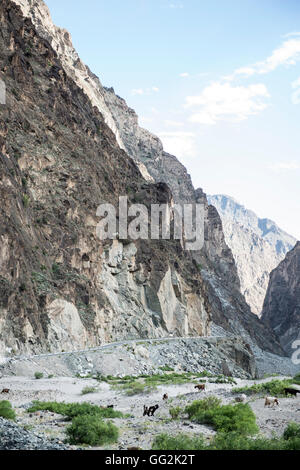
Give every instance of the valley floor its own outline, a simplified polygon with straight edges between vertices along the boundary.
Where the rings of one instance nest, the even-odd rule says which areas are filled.
[[[259,380],[253,380],[235,379],[237,385],[231,384],[206,383],[206,391],[199,392],[194,390],[195,382],[178,385],[168,385],[158,386],[157,390],[146,394],[127,396],[124,391],[116,390],[108,383],[89,378],[58,377],[37,379],[28,377],[11,376],[0,378],[0,390],[6,388],[10,390],[6,395],[0,395],[0,399],[8,399],[16,410],[18,425],[45,438],[63,443],[66,439],[65,430],[70,423],[62,416],[47,411],[27,412],[28,407],[34,400],[66,402],[89,402],[100,406],[114,405],[114,409],[121,411],[129,417],[113,420],[120,430],[120,436],[117,444],[104,447],[102,449],[126,449],[130,447],[138,447],[142,449],[151,449],[152,443],[155,436],[161,433],[172,435],[183,433],[193,436],[203,434],[208,437],[215,433],[210,427],[193,423],[183,416],[180,420],[171,420],[168,408],[178,406],[182,409],[188,404],[197,399],[213,395],[222,399],[223,404],[233,403],[236,396],[232,391],[233,388],[271,380],[275,377]],[[279,398],[279,407],[264,407],[264,398],[248,397],[247,400],[256,416],[258,425],[261,433],[270,438],[272,434],[281,435],[289,422],[293,421],[300,424],[300,393],[297,398]],[[144,403],[149,406],[159,404],[159,408],[154,417],[143,417],[143,407]],[[94,387],[96,392],[85,395],[80,394],[85,387]],[[168,393],[168,400],[162,401],[163,393]]]

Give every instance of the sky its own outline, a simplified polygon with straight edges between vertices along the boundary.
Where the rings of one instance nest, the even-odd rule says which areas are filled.
[[[103,85],[114,88],[138,114],[140,125],[159,136],[163,142],[165,150],[177,156],[187,168],[196,188],[201,187],[208,194],[225,194],[233,197],[259,216],[273,220],[284,230],[300,240],[300,1],[294,0],[88,0],[46,0],[55,24],[68,29],[72,36],[73,43],[81,58],[100,79]]]

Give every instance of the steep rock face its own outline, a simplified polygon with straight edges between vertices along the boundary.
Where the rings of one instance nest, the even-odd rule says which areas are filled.
[[[261,315],[262,308],[269,280],[269,274],[284,258],[287,252],[291,250],[296,243],[296,239],[286,233],[282,230],[271,220],[258,218],[255,213],[247,209],[232,198],[222,195],[208,196],[209,202],[216,207],[221,217],[226,241],[234,256],[241,284],[241,290],[254,313]]]
[[[291,355],[292,350],[291,345],[296,339],[300,339],[300,242],[298,242],[292,251],[290,251],[276,269],[273,270],[270,276],[270,280],[265,299],[262,314],[262,321],[268,326],[274,329],[279,338],[284,349]]]
[[[66,72],[49,42],[39,36],[30,19],[24,19],[18,6],[8,0],[2,0],[0,7],[1,26],[0,39],[0,78],[6,82],[7,104],[0,107],[0,242],[0,354],[83,348],[118,339],[175,335],[209,335],[209,304],[203,281],[192,259],[177,241],[115,240],[100,241],[96,236],[97,208],[103,202],[118,206],[118,196],[129,194],[130,203],[140,196],[148,207],[153,203],[172,203],[172,195],[166,184],[147,182],[132,159],[120,147],[99,111]]]
[[[63,72],[81,88],[90,101],[102,114],[106,122],[115,135],[119,148],[125,149],[136,165],[132,163],[138,174],[137,179],[143,179],[149,184],[165,182],[171,190],[172,197],[176,203],[201,202],[205,205],[205,246],[201,252],[193,253],[193,270],[183,269],[185,275],[176,272],[174,277],[172,269],[161,257],[163,266],[161,280],[168,291],[171,281],[179,274],[180,285],[193,277],[196,269],[201,288],[206,294],[202,307],[198,309],[200,317],[207,315],[208,309],[214,323],[244,337],[250,344],[252,340],[263,348],[281,354],[282,350],[276,338],[251,312],[240,292],[239,278],[231,251],[225,243],[221,220],[215,208],[208,205],[206,197],[202,190],[195,191],[186,170],[175,157],[165,152],[159,139],[144,129],[139,128],[137,116],[112,89],[103,88],[99,80],[80,60],[73,47],[68,33],[53,25],[47,8],[41,0],[14,0],[22,9],[24,15],[30,17],[40,36],[50,42],[63,66]],[[182,315],[172,294],[166,293],[178,318],[174,324],[182,324]],[[168,308],[160,306],[158,312],[164,323],[170,324],[170,315]],[[123,187],[137,193],[137,188],[133,188],[129,177]],[[120,290],[118,295],[128,295],[130,282]],[[157,306],[158,302],[150,289],[149,302]],[[175,294],[178,300],[177,280],[175,281]],[[114,194],[120,194],[120,188],[113,188]],[[125,332],[127,318],[125,314],[123,328]],[[155,291],[161,292],[157,281]],[[186,326],[180,328],[180,333],[186,331]],[[112,292],[109,299],[113,299],[117,296]],[[111,319],[106,317],[107,324],[111,325]],[[111,182],[111,173],[106,178]],[[157,310],[151,321],[156,319]],[[196,314],[195,323],[199,323]],[[116,177],[116,181],[120,180],[120,176]],[[161,293],[158,300],[162,301]],[[207,301],[207,308],[203,305]],[[207,331],[205,327],[200,331]],[[170,267],[171,273],[167,274]]]

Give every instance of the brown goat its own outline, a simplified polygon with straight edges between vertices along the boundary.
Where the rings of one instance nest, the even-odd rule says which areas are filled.
[[[1,393],[3,394],[7,394],[11,391],[8,389],[4,388]]]
[[[205,389],[205,384],[198,384],[197,386],[196,384],[194,388],[199,390],[200,391],[206,390]]]
[[[265,405],[263,406],[268,406],[272,405],[273,408],[275,404],[278,406],[279,406],[279,402],[277,398],[275,397],[265,397]]]
[[[163,396],[163,400],[168,400],[168,398],[169,398],[167,393],[166,392]]]

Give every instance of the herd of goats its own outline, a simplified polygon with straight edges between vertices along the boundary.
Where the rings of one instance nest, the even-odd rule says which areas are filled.
[[[145,404],[144,407],[143,416],[154,416],[154,414],[159,407],[158,403],[156,405],[148,407]],[[267,396],[266,395],[265,400],[264,406],[273,407],[276,405],[279,406],[279,401],[277,397],[273,397]],[[285,387],[284,392],[286,396],[291,395],[296,397],[298,392],[299,394],[300,392],[300,391],[292,388],[286,388]],[[241,403],[246,402],[247,398],[246,394],[241,394],[235,398],[235,401]],[[199,391],[204,391],[206,387],[205,384],[199,384],[193,387]],[[164,393],[163,398],[162,398],[164,401],[169,399],[167,398],[169,398],[167,393]]]

